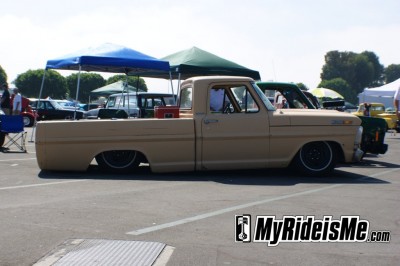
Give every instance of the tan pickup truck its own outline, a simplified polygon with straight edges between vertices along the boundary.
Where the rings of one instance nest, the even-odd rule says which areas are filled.
[[[64,121],[45,121],[37,123],[36,140],[36,154],[39,167],[43,170],[85,171],[95,158],[100,167],[110,170],[121,171],[133,170],[141,163],[148,163],[153,172],[197,171],[209,170],[294,167],[307,175],[326,175],[333,170],[337,162],[353,162],[361,160],[362,152],[359,148],[362,133],[361,120],[356,116],[341,112],[325,110],[291,109],[276,109],[251,78],[210,76],[192,78],[182,82],[177,109],[179,108],[179,118],[159,119],[155,118]]]

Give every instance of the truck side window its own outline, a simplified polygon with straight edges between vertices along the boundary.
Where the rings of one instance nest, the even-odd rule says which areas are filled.
[[[241,112],[250,113],[255,113],[259,111],[259,108],[254,99],[247,88],[246,88],[242,102],[241,108]]]
[[[240,87],[235,87],[231,88],[233,95],[234,95],[237,102],[240,107],[240,112],[243,113],[254,113],[259,111],[259,108],[250,92],[246,87],[247,86],[238,86]]]
[[[192,88],[190,87],[186,88],[181,89],[180,98],[180,102],[179,104],[180,108],[185,109],[191,109],[192,107]]]
[[[213,87],[210,91],[210,111],[213,112],[223,112],[224,108],[230,104],[230,101],[228,97],[227,96],[225,89],[222,87]]]

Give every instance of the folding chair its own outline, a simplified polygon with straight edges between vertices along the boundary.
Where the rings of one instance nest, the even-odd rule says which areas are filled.
[[[27,132],[24,131],[24,127],[23,118],[21,115],[0,115],[0,131],[4,134],[6,139],[4,144],[2,148],[4,152],[5,151],[9,150],[10,147],[14,145],[22,152],[27,152],[26,148],[25,143]]]

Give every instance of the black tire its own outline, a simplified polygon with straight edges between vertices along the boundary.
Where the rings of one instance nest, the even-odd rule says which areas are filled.
[[[25,128],[26,127],[31,127],[33,125],[34,121],[33,121],[34,119],[28,116],[23,116],[23,120]]]
[[[297,154],[294,160],[294,166],[303,173],[310,176],[323,176],[328,174],[332,172],[337,162],[337,158],[335,150],[328,142],[322,141],[316,142],[311,142],[304,145]]]
[[[116,150],[112,151],[107,151],[100,154],[95,157],[99,167],[103,169],[108,171],[115,172],[124,173],[130,170],[132,170],[138,167],[140,163],[140,155],[137,151],[125,150]]]

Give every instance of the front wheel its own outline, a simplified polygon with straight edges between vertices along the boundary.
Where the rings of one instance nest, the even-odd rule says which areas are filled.
[[[298,169],[305,174],[312,176],[321,176],[326,175],[332,172],[336,164],[336,155],[333,149],[329,143],[324,141],[318,142],[311,142],[304,145],[297,154],[294,160],[294,165],[297,171]]]
[[[140,163],[140,155],[137,151],[125,150],[116,150],[110,151],[103,152],[95,157],[98,164],[101,168],[109,171],[116,172],[126,172],[130,170],[134,169],[138,167]]]

